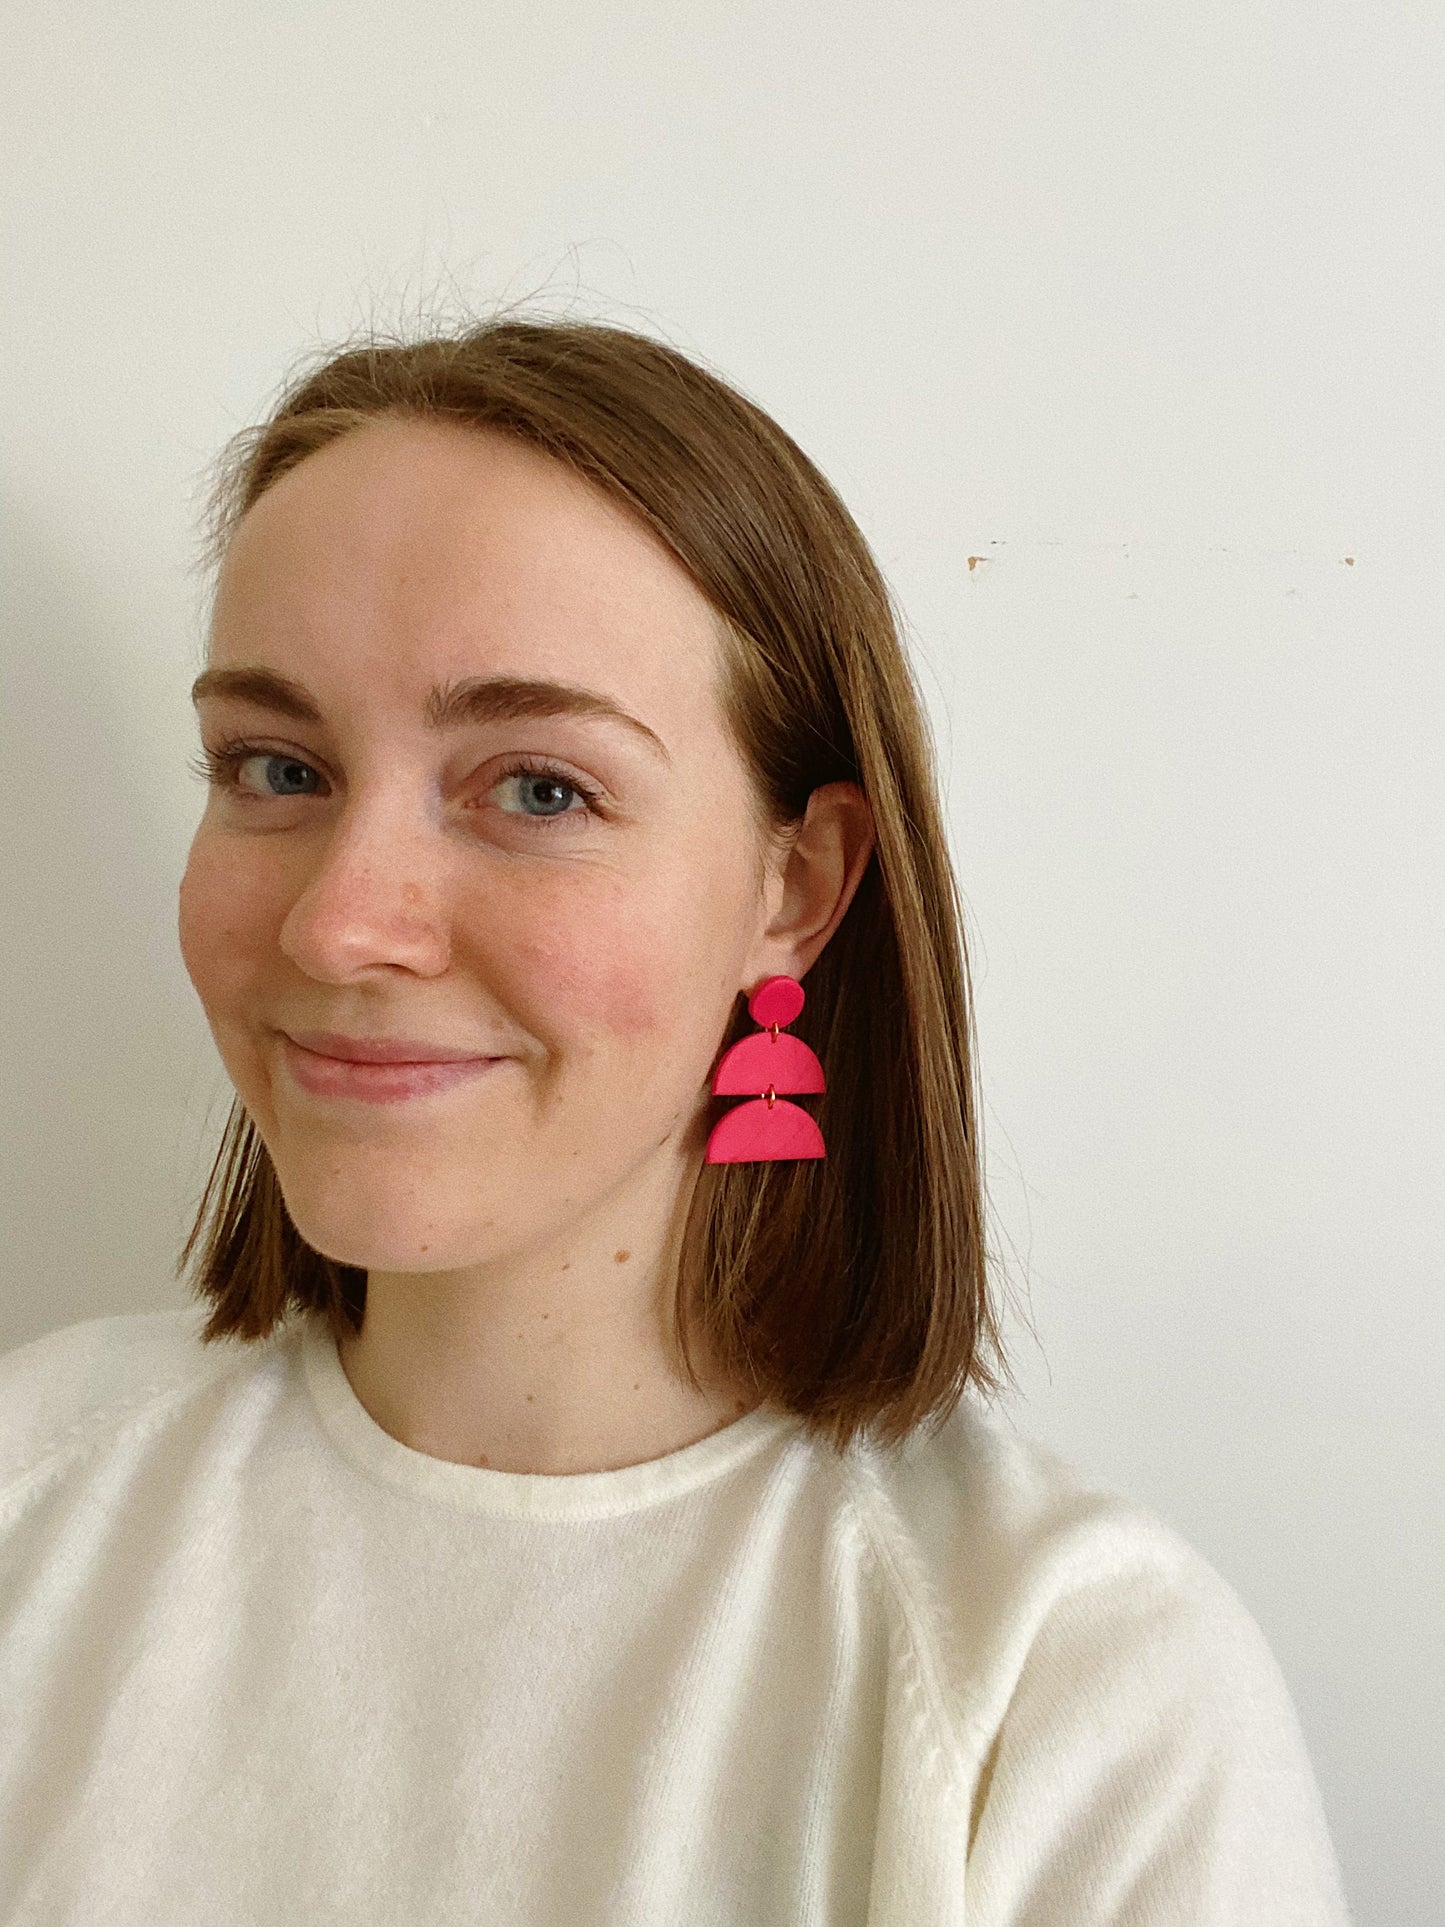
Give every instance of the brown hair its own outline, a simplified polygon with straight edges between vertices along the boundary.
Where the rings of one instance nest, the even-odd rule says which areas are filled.
[[[794,1029],[821,1057],[827,1082],[815,1112],[828,1152],[823,1159],[702,1166],[686,1218],[672,1331],[693,1383],[687,1334],[698,1319],[725,1374],[797,1414],[841,1451],[865,1427],[888,1447],[947,1419],[969,1383],[991,1395],[1011,1376],[990,1291],[971,997],[961,909],[937,793],[933,744],[888,588],[855,521],[821,471],[765,412],[720,378],[659,340],[609,325],[511,315],[404,340],[370,337],[292,378],[268,421],[233,438],[221,455],[207,511],[207,561],[218,564],[241,517],[273,483],[312,452],[379,416],[446,421],[505,432],[567,463],[645,521],[721,615],[724,644],[720,699],[750,774],[763,835],[800,822],[815,785],[856,781],[872,808],[876,845],[846,914],[808,973],[806,1006]],[[263,1339],[292,1308],[324,1311],[336,1335],[361,1328],[367,1273],[319,1254],[302,1239],[286,1210],[271,1158],[237,1099],[176,1275],[203,1238],[192,1291],[214,1302],[202,1339]],[[755,1028],[742,992],[720,1050]]]

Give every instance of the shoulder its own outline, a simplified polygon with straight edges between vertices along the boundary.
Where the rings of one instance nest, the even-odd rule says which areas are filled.
[[[210,1308],[195,1304],[171,1310],[103,1316],[58,1328],[0,1356],[0,1495],[9,1495],[51,1467],[70,1460],[144,1412],[238,1367],[243,1358],[236,1343],[202,1344],[200,1333]]]
[[[898,1614],[938,1745],[967,1824],[970,1897],[981,1920],[1145,1918],[1162,1923],[1260,1919],[1315,1927],[1348,1921],[1317,1786],[1289,1688],[1259,1625],[1231,1585],[1186,1539],[1146,1507],[1092,1479],[999,1413],[968,1403],[931,1439],[911,1441],[897,1457],[868,1452],[858,1459],[855,1503],[905,1609]]]
[[[1196,1548],[1147,1506],[1082,1472],[1061,1454],[1017,1428],[1009,1415],[968,1399],[934,1438],[914,1437],[898,1456],[864,1455],[855,1500],[903,1586],[916,1591],[919,1638],[933,1640],[940,1697],[950,1701],[953,1721],[980,1734],[994,1730],[1026,1670],[1063,1666],[1097,1682],[1113,1669],[1185,1704],[1233,1679],[1252,1693],[1261,1681],[1283,1690],[1263,1633],[1235,1590]]]

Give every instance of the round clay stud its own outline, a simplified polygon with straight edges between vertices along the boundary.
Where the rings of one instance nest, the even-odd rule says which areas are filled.
[[[774,1024],[784,1028],[793,1022],[804,1006],[805,996],[802,984],[788,975],[780,974],[764,980],[755,990],[749,1000],[748,1009],[755,1022],[765,1028]]]

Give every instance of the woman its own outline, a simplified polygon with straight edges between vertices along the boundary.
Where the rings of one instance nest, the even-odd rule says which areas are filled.
[[[925,717],[878,570],[848,510],[792,440],[729,386],[660,343],[602,326],[501,319],[458,334],[331,355],[229,452],[209,524],[218,571],[207,661],[195,689],[209,794],[179,893],[180,947],[239,1100],[188,1243],[199,1310],[90,1320],[0,1361],[5,1520],[0,1608],[0,1917],[7,1922],[303,1921],[860,1927],[1340,1923],[1348,1918],[1312,1774],[1286,1687],[1255,1623],[1225,1582],[1160,1520],[1080,1478],[988,1406],[1007,1372],[986,1260],[966,959]]]

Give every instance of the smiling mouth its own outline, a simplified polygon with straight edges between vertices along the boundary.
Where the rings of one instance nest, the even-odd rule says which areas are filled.
[[[474,1061],[494,1061],[497,1055],[409,1039],[363,1039],[326,1031],[308,1031],[289,1033],[282,1031],[281,1035],[308,1052],[335,1061],[382,1064],[405,1063],[411,1064]]]
[[[314,1097],[382,1102],[398,1102],[443,1092],[486,1075],[507,1059],[499,1057],[474,1057],[450,1061],[408,1061],[381,1063],[344,1060],[310,1050],[282,1032],[284,1062],[294,1082]]]

